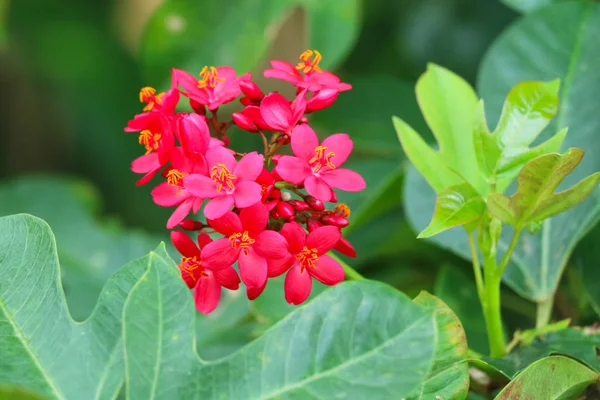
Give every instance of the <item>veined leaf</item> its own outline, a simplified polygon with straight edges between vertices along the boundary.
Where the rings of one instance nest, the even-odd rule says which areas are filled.
[[[487,204],[489,211],[503,222],[514,225],[518,230],[531,223],[538,224],[544,220],[568,209],[578,204],[591,194],[600,178],[600,171],[587,177],[570,188],[558,193],[553,193],[559,185],[575,168],[581,161],[583,157],[582,149],[572,148],[564,154],[552,153],[541,156],[532,160],[525,165],[519,174],[518,181],[518,187],[516,193],[510,197],[497,193],[490,194]]]
[[[131,262],[115,274],[105,285],[92,316],[83,323],[75,323],[68,312],[59,276],[59,266],[54,238],[47,224],[39,219],[26,214],[0,218],[0,333],[0,386],[7,384],[19,386],[48,398],[57,399],[114,399],[124,380],[124,367],[121,337],[121,312],[128,293],[147,267],[154,262],[152,256],[147,256]],[[164,253],[164,247],[158,251]]]
[[[437,234],[443,231],[459,225],[464,225],[479,219],[485,211],[485,202],[477,192],[468,183],[452,186],[440,192],[437,197],[436,202],[436,206],[432,220],[427,228],[418,235],[419,238],[426,238]]]
[[[387,286],[372,282],[356,282],[344,283],[326,291],[314,300],[294,311],[259,338],[228,358],[209,363],[199,360],[194,350],[194,332],[192,328],[194,315],[192,297],[183,284],[173,263],[165,258],[159,263],[152,264],[127,301],[124,314],[124,334],[127,369],[128,394],[130,399],[165,398],[238,398],[247,400],[292,397],[307,399],[331,398],[337,396],[361,398],[395,399],[406,395],[423,382],[431,371],[435,348],[434,314]]]
[[[572,359],[561,356],[553,356],[536,361],[512,380],[497,396],[497,400],[514,400],[526,398],[547,399],[572,399],[576,398],[590,385],[598,380],[598,374],[582,364]]]

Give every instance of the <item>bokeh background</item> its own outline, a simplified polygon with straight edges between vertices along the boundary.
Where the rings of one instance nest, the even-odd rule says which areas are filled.
[[[24,211],[47,219],[57,238],[66,293],[72,313],[80,320],[88,315],[105,280],[116,268],[156,247],[160,241],[168,238],[164,225],[170,211],[154,205],[149,194],[151,186],[135,187],[136,176],[129,169],[131,160],[143,153],[136,136],[122,132],[128,120],[142,109],[137,92],[146,84],[164,90],[169,84],[171,66],[198,73],[203,65],[233,65],[239,72],[252,71],[257,78],[269,59],[285,59],[293,63],[304,49],[315,48],[324,54],[323,66],[336,72],[355,89],[341,94],[336,104],[310,120],[321,133],[347,132],[355,139],[356,151],[350,163],[366,177],[369,185],[364,193],[343,196],[354,211],[348,238],[355,244],[360,257],[347,261],[367,277],[382,280],[413,296],[423,289],[435,292],[469,317],[470,345],[485,352],[486,338],[468,263],[424,241],[418,241],[404,214],[402,202],[405,160],[391,122],[391,115],[401,116],[426,137],[432,139],[419,113],[414,94],[415,81],[431,61],[454,71],[475,85],[478,68],[487,48],[519,15],[498,0],[254,0],[124,0],[102,1],[60,0],[0,0],[0,90],[2,94],[0,158],[0,216]],[[199,318],[199,341],[214,344],[203,347],[207,358],[223,354],[254,337],[289,310],[279,287],[249,306],[242,297],[228,296],[210,324]],[[509,327],[527,326],[535,315],[534,306],[506,289],[504,304]],[[232,134],[233,142],[245,147],[254,139],[240,131]],[[580,304],[566,292],[563,307],[579,309]],[[577,275],[563,285],[577,284]],[[275,83],[257,79],[271,89]],[[582,305],[581,320],[587,317]]]

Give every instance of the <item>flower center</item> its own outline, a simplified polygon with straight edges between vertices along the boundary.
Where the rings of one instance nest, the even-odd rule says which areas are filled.
[[[139,138],[139,143],[145,146],[146,150],[146,155],[154,151],[158,150],[160,143],[161,137],[161,133],[153,133],[149,130],[141,130]]]
[[[148,103],[143,109],[144,112],[152,111],[155,105],[161,105],[162,101],[163,93],[156,95],[156,90],[151,87],[145,87],[140,90],[139,97],[141,102]]]
[[[235,189],[234,181],[237,177],[236,175],[232,174],[228,168],[223,164],[219,164],[212,167],[210,176],[217,185],[216,191],[220,193],[224,186],[227,186],[231,190]]]
[[[350,216],[351,212],[349,206],[343,203],[339,203],[341,204],[336,205],[334,209],[335,213],[336,213],[345,218],[351,217]]]
[[[167,172],[166,177],[168,184],[172,186],[181,186],[182,180],[187,174],[185,174],[176,169],[172,169]]]
[[[243,233],[239,232],[232,234],[229,238],[231,244],[234,249],[239,246],[247,254],[249,247],[255,243],[255,240],[250,237],[248,231],[244,231]]]
[[[217,86],[218,83],[226,82],[224,78],[219,78],[217,69],[213,66],[209,67],[208,66],[204,66],[200,73],[201,78],[198,82],[198,88],[203,89],[207,87],[213,89]]]
[[[296,258],[301,265],[302,272],[307,268],[314,268],[316,264],[315,264],[318,259],[318,254],[317,249],[313,248],[310,249],[307,247],[305,245],[300,253],[296,254]]]
[[[208,275],[202,266],[201,260],[198,260],[196,256],[191,257],[182,257],[179,267],[182,270],[188,273],[189,278],[191,281],[192,287],[195,285],[199,277],[204,275],[204,276]]]
[[[321,53],[315,50],[307,50],[302,53],[299,57],[302,61],[297,64],[296,69],[302,71],[306,74],[312,72],[322,72],[322,69],[318,65],[322,58]],[[311,61],[311,58],[314,54],[314,57]]]
[[[315,156],[310,159],[309,162],[314,172],[317,173],[325,166],[332,170],[337,167],[331,162],[331,157],[335,156],[335,152],[328,152],[328,148],[325,146],[319,146],[315,148]]]

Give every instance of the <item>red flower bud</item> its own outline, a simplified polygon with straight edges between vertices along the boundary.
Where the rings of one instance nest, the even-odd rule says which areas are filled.
[[[248,97],[244,97],[240,98],[240,103],[245,106],[256,105],[257,105],[255,101]]]
[[[270,197],[275,200],[277,200],[281,199],[281,191],[278,189],[273,189],[270,194]]]
[[[204,228],[206,224],[204,224],[199,221],[197,221],[189,219],[186,219],[182,221],[177,225],[181,228],[188,231],[198,231]]]
[[[298,200],[292,200],[288,202],[296,211],[305,211],[309,209],[310,208],[308,204],[306,202]]]
[[[324,89],[315,93],[307,102],[306,113],[309,113],[323,109],[330,106],[337,98],[339,93],[337,89]]]
[[[289,220],[295,217],[295,210],[289,203],[279,201],[277,205],[275,210],[281,217],[287,220]]]
[[[298,124],[308,124],[308,120],[307,118],[303,116],[299,121]]]
[[[331,213],[333,214],[329,214],[322,216],[321,221],[328,225],[332,225],[341,228],[345,227],[349,225],[349,221],[347,219],[340,215],[335,214]]]
[[[232,118],[235,124],[240,127],[240,128],[250,132],[257,132],[258,130],[257,126],[256,125],[252,120],[252,119],[245,115],[241,113],[233,113]]]
[[[277,154],[273,155],[271,159],[275,165],[277,165],[279,160],[282,156],[281,154]],[[275,180],[280,180],[277,178],[275,178]]]
[[[252,100],[261,100],[264,96],[264,94],[260,89],[257,84],[251,81],[241,81],[240,84],[240,88],[243,94],[245,95]]]
[[[230,142],[230,140],[227,135],[223,135],[222,141],[223,141],[225,147],[229,146]]]
[[[309,195],[305,198],[305,202],[310,206],[310,208],[316,211],[322,211],[326,208],[325,207],[322,201],[319,200],[314,197]]]
[[[313,219],[309,219],[307,223],[307,228],[309,232],[311,232],[320,227],[324,225],[320,222]]]
[[[330,202],[335,203],[337,203],[338,199],[337,197],[337,193],[332,189],[330,188],[331,193],[331,197]]]
[[[355,258],[357,254],[356,255],[356,251],[347,239],[343,238],[341,238],[339,242],[335,245],[334,250],[335,250],[349,257]]]
[[[192,99],[189,100],[191,108],[198,114],[201,115],[206,115],[206,107],[198,102]]]
[[[277,212],[276,208],[274,209],[270,212],[271,217],[275,219],[276,220],[278,220],[280,217],[279,213]]]

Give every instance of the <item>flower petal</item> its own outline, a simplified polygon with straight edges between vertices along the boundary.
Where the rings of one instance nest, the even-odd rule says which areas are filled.
[[[193,198],[189,198],[183,202],[177,207],[168,220],[166,225],[167,229],[172,229],[176,227],[183,219],[185,219],[190,212],[193,204]]]
[[[279,233],[285,238],[288,243],[289,253],[294,254],[301,252],[305,244],[306,238],[306,232],[302,226],[296,222],[291,222],[284,224]]]
[[[308,177],[312,175],[312,171],[307,161],[298,157],[286,156],[282,156],[279,160],[275,170],[282,179],[293,184],[301,184]]]
[[[178,251],[185,257],[192,257],[196,256],[199,260],[200,254],[200,249],[196,245],[194,241],[186,234],[180,231],[171,231],[170,237],[173,244]]]
[[[184,189],[178,186],[171,185],[166,182],[162,182],[154,188],[152,189],[151,194],[154,202],[158,205],[164,207],[172,207],[176,206],[180,204],[189,197],[189,193]]]
[[[280,259],[267,259],[268,271],[268,277],[271,278],[279,276],[286,272],[293,264],[296,260],[295,256],[289,254],[285,257]]]
[[[222,146],[217,146],[209,149],[206,153],[206,157],[208,164],[209,169],[220,164],[224,164],[228,169],[232,174],[235,169],[237,163],[231,151]]]
[[[260,174],[263,169],[264,160],[264,156],[256,152],[252,152],[245,155],[238,163],[234,171],[233,172],[236,176],[238,180],[242,180],[255,181]]]
[[[261,115],[265,122],[275,131],[288,132],[292,127],[292,120],[293,116],[291,107],[288,101],[280,93],[271,93],[264,97],[260,105],[260,109]]]
[[[311,175],[306,178],[304,182],[305,188],[309,194],[322,201],[327,202],[331,200],[331,191],[328,184],[322,179],[315,176]]]
[[[210,226],[218,232],[226,236],[230,236],[234,234],[243,230],[241,221],[237,214],[231,211],[229,211],[219,218],[215,219],[209,219],[208,222]]]
[[[319,145],[318,137],[312,128],[307,124],[302,124],[295,127],[291,135],[291,145],[293,153],[298,157],[303,159],[307,162],[315,156],[315,150]]]
[[[327,184],[333,188],[337,188],[345,191],[356,192],[365,189],[366,183],[360,174],[352,170],[341,168],[337,168],[333,170],[324,171],[321,175],[321,177]]]
[[[231,266],[226,268],[218,270],[213,271],[214,276],[219,284],[224,287],[231,290],[237,290],[239,287],[240,279],[235,269]]]
[[[306,270],[302,270],[299,264],[296,263],[288,272],[285,279],[284,288],[286,301],[290,304],[298,305],[305,301],[310,294],[312,287],[312,280],[310,275]]]
[[[261,287],[257,288],[253,287],[247,287],[246,289],[247,297],[249,300],[253,300],[257,298],[264,290],[267,284],[268,280],[265,280],[265,284]]]
[[[194,299],[197,310],[206,315],[212,312],[218,305],[221,294],[221,287],[215,278],[210,273],[207,275],[202,275],[198,280],[194,292]]]
[[[292,103],[291,107],[293,115],[291,120],[293,125],[297,124],[298,122],[304,114],[307,106],[307,98],[306,100],[307,89],[300,91]]]
[[[213,241],[208,234],[200,233],[197,238],[198,247],[201,249]]]
[[[201,259],[203,267],[207,269],[216,270],[223,269],[232,266],[238,258],[239,252],[239,248],[234,249],[232,246],[228,238],[221,238],[210,243],[203,248],[201,254]]]
[[[280,233],[270,230],[265,230],[255,237],[255,242],[253,247],[257,253],[268,259],[280,259],[288,255],[288,244],[285,238]]]
[[[248,249],[240,252],[238,264],[241,277],[245,285],[249,287],[262,287],[267,279],[267,263],[266,259],[255,252],[253,248]]]
[[[214,198],[205,206],[204,210],[204,214],[207,219],[216,219],[222,217],[228,211],[232,208],[234,204],[234,200],[233,196],[229,195],[222,195]]]
[[[328,137],[322,142],[322,146],[327,147],[327,152],[332,152],[336,155],[330,158],[330,161],[337,167],[341,166],[345,162],[352,151],[353,147],[353,143],[347,134],[339,133]]]
[[[357,254],[356,251],[350,242],[346,239],[342,237],[339,242],[338,242],[334,248],[334,250],[335,250],[349,257],[356,258]]]
[[[332,258],[326,255],[324,255],[319,257],[319,258],[316,262],[315,268],[311,268],[307,269],[310,274],[325,285],[334,285],[339,283],[344,280],[345,274],[343,269],[339,262]]]
[[[180,138],[181,144],[186,154],[190,158],[195,159],[205,155],[209,145],[210,135],[209,129],[204,117],[194,113],[184,116],[179,120]]]
[[[233,193],[236,208],[246,208],[251,206],[261,201],[262,196],[261,193],[262,188],[258,183],[251,181],[244,181],[240,182],[237,182],[235,186],[235,190]]]
[[[258,202],[252,206],[245,208],[240,211],[240,216],[241,224],[244,230],[248,231],[250,237],[254,238],[264,230],[268,224],[269,216],[268,210],[266,208],[262,203]]]
[[[216,183],[210,178],[204,175],[198,174],[191,174],[183,178],[183,184],[185,188],[192,195],[203,199],[216,197],[219,194],[216,190]]]
[[[131,165],[131,170],[135,173],[141,174],[142,173],[147,173],[155,170],[160,169],[161,165],[158,158],[158,154],[153,152],[154,153],[147,154],[134,159]]]
[[[340,228],[333,226],[324,226],[316,229],[309,233],[306,242],[306,247],[311,248],[317,249],[318,255],[322,255],[329,251],[338,243],[341,238]]]

